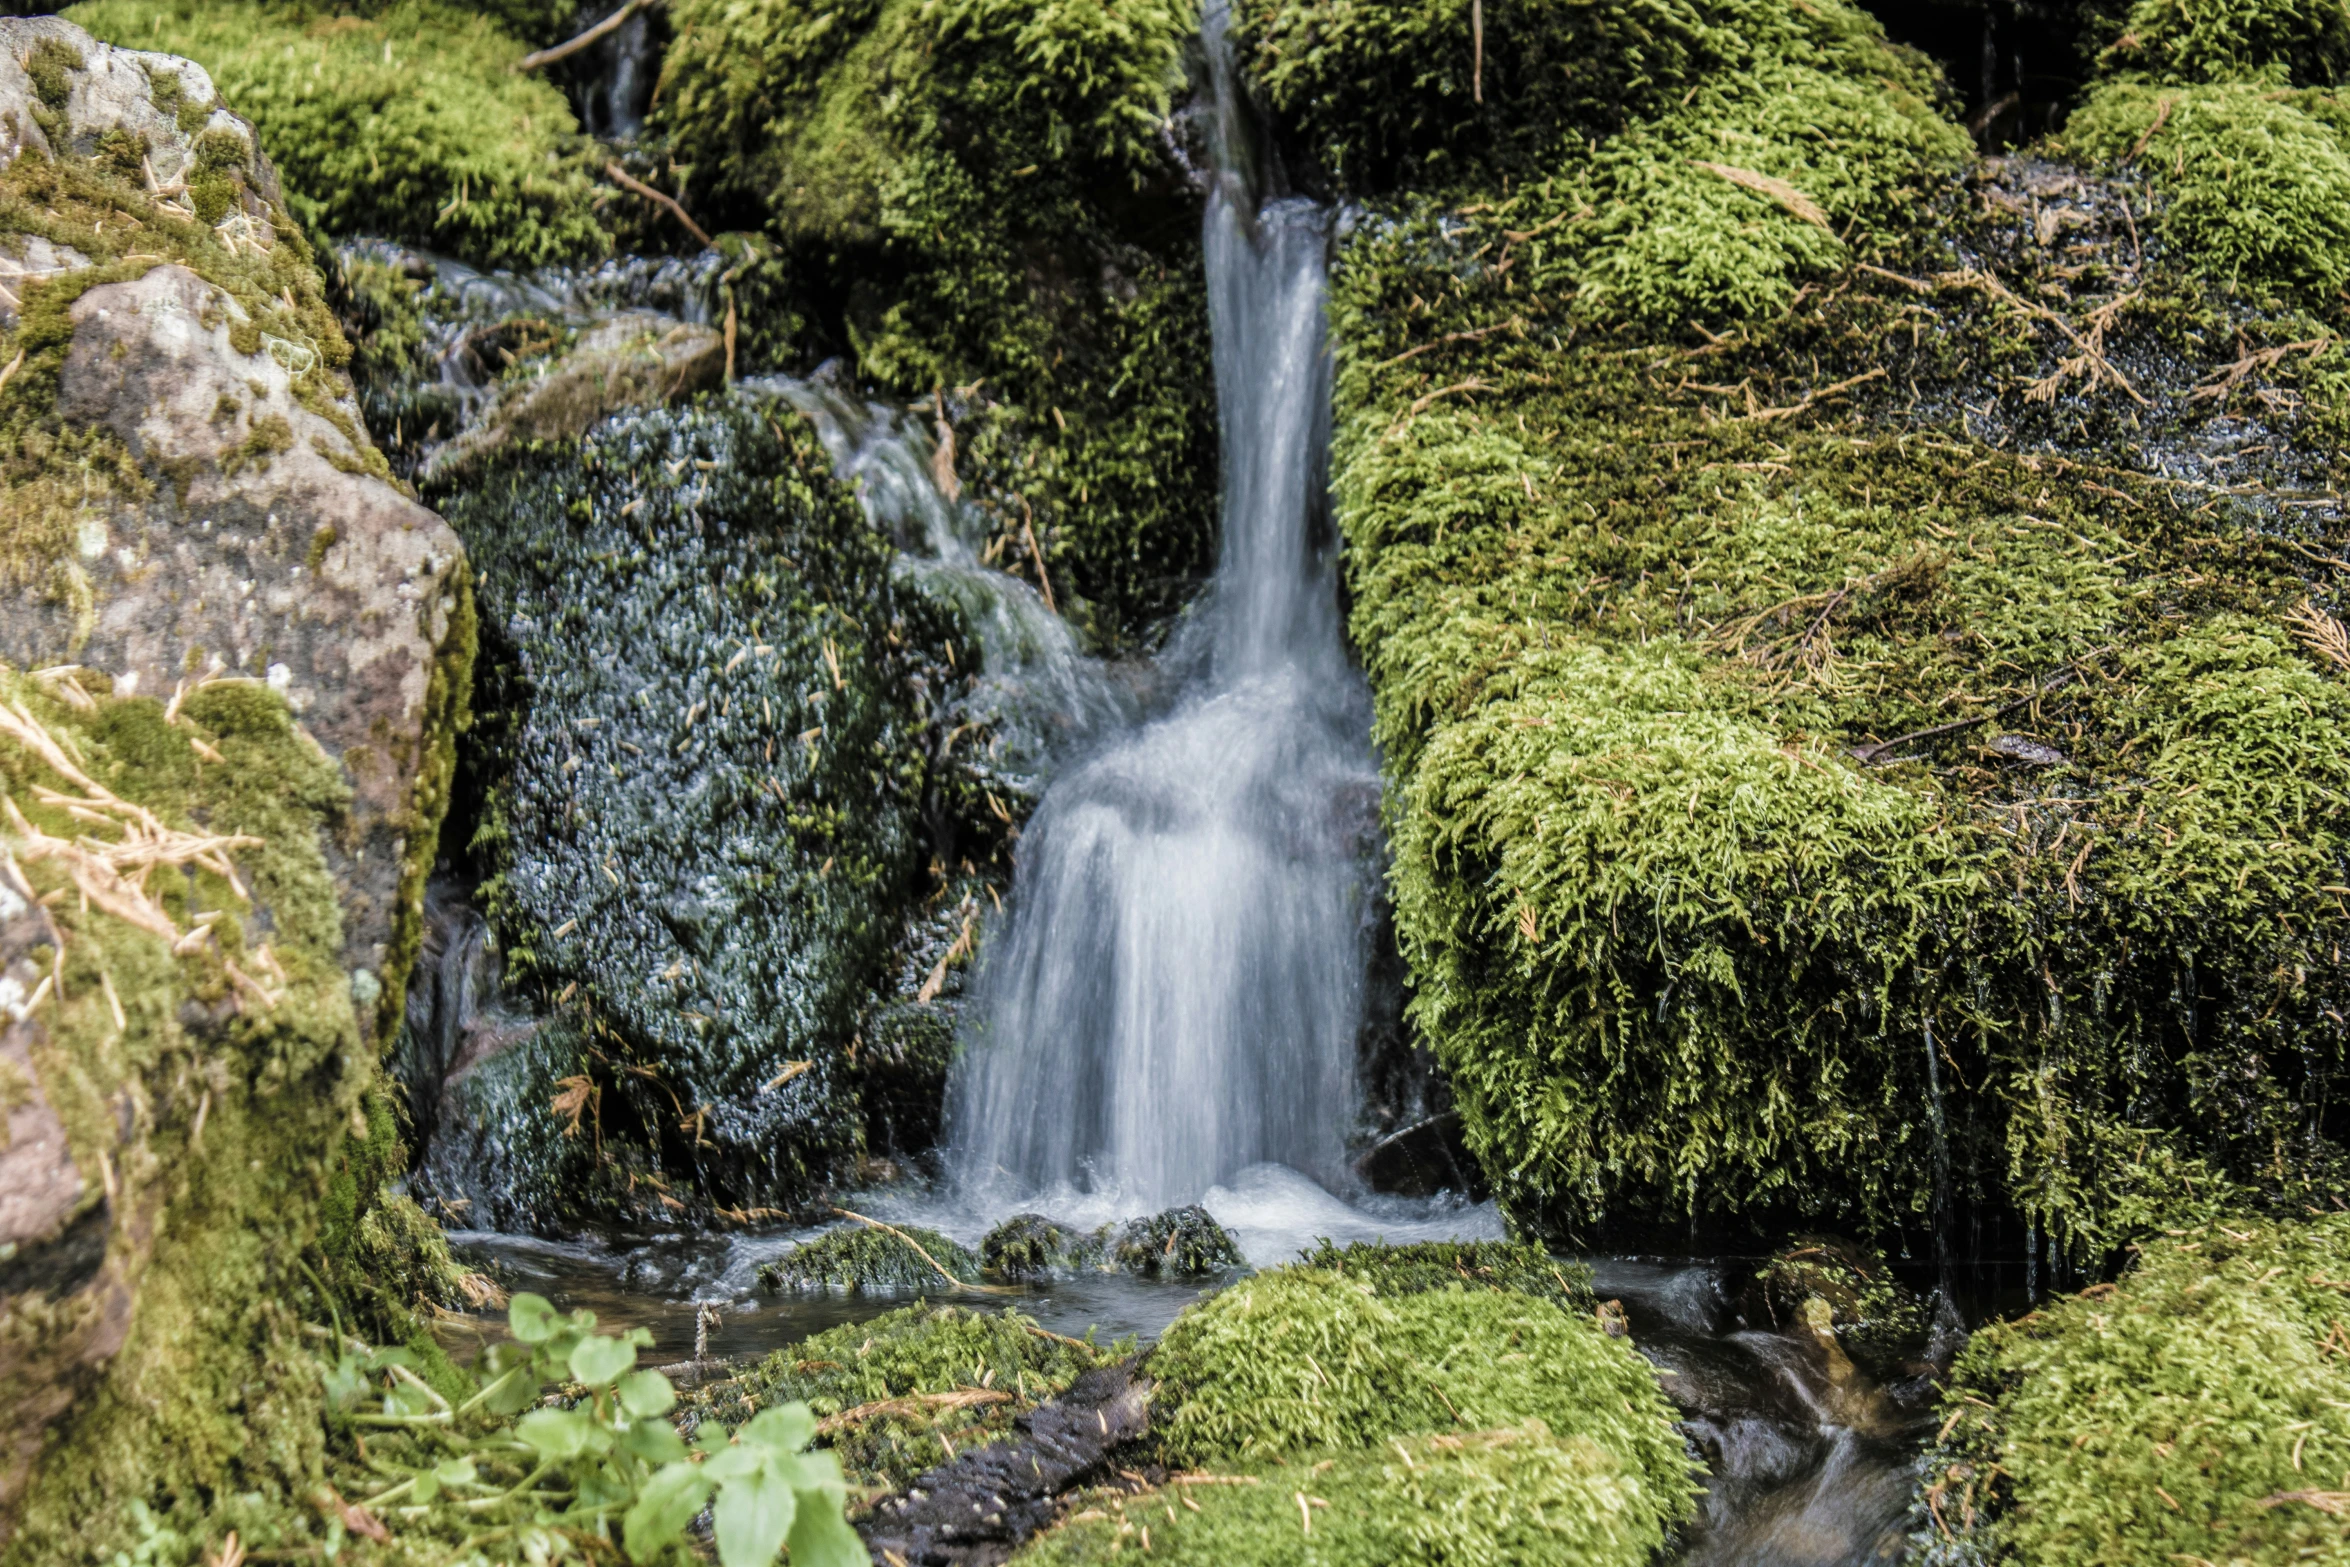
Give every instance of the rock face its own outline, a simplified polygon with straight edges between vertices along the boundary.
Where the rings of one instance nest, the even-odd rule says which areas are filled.
[[[713,329],[646,311],[624,311],[584,329],[568,352],[543,367],[535,376],[511,386],[491,413],[435,454],[430,473],[437,480],[512,442],[578,439],[600,418],[632,407],[661,405],[720,385],[729,359],[723,336]]]
[[[285,1491],[318,1443],[314,1382],[299,1351],[302,1279],[324,1275],[351,1300],[350,1236],[375,1199],[374,1176],[395,1144],[389,1116],[365,1112],[408,962],[471,665],[470,579],[454,534],[399,489],[358,423],[324,286],[249,125],[222,108],[201,68],[165,55],[110,49],[61,20],[0,20],[0,509],[0,754],[0,1507],[0,1545],[29,1560],[108,1549],[133,1494],[159,1507],[212,1489]]]

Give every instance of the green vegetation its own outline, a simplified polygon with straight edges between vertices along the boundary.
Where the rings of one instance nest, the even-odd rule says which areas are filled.
[[[1449,1288],[1392,1296],[1376,1296],[1368,1284],[1320,1269],[1291,1266],[1256,1275],[1189,1309],[1171,1325],[1149,1365],[1158,1383],[1153,1424],[1167,1455],[1177,1463],[1290,1455],[1311,1449],[1365,1446],[1417,1431],[1482,1430],[1541,1420],[1560,1438],[1586,1438],[1619,1457],[1649,1488],[1656,1517],[1676,1515],[1685,1467],[1680,1440],[1648,1364],[1625,1344],[1548,1301],[1506,1290]]]
[[[399,0],[357,16],[287,0],[85,0],[66,15],[107,43],[186,55],[205,67],[225,102],[258,126],[264,147],[286,182],[288,205],[303,224],[328,235],[374,234],[449,252],[481,264],[523,266],[600,254],[607,246],[593,208],[598,194],[569,106],[554,86],[508,69],[526,48],[480,10],[429,0]]]
[[[952,1455],[1008,1435],[1015,1415],[1067,1388],[1081,1373],[1133,1353],[1132,1340],[1103,1346],[1048,1333],[1009,1308],[992,1314],[955,1306],[922,1304],[816,1334],[732,1379],[706,1406],[708,1416],[734,1418],[783,1401],[802,1401],[821,1418],[819,1432],[858,1482],[898,1487]]]
[[[1222,1274],[1247,1265],[1236,1242],[1204,1208],[1191,1204],[1127,1222],[1109,1242],[1109,1257],[1121,1268],[1144,1277],[1203,1278]]]
[[[1107,1227],[1089,1234],[1037,1214],[1016,1215],[993,1228],[982,1240],[980,1250],[981,1263],[990,1274],[1019,1281],[1040,1280],[1102,1267],[1108,1244]]]
[[[1644,1478],[1591,1440],[1555,1437],[1537,1420],[1519,1426],[1471,1433],[1395,1438],[1370,1448],[1304,1455],[1288,1466],[1257,1465],[1188,1481],[1175,1476],[1162,1491],[1106,1495],[1014,1558],[1023,1567],[1087,1564],[1118,1556],[1140,1530],[1149,1530],[1148,1561],[1201,1567],[1466,1567],[1505,1562],[1515,1567],[1637,1567],[1652,1560],[1665,1539],[1656,1495]]]
[[[1832,1332],[1843,1351],[1880,1381],[1889,1380],[1925,1348],[1930,1323],[1924,1304],[1894,1276],[1884,1257],[1832,1239],[1805,1237],[1771,1257],[1754,1275],[1748,1321],[1781,1329],[1815,1324]]]
[[[1634,1565],[1652,1558],[1695,1494],[1682,1442],[1646,1361],[1584,1317],[1497,1280],[1533,1269],[1533,1247],[1323,1248],[1353,1272],[1299,1265],[1258,1274],[1185,1311],[1146,1364],[1155,1381],[1153,1433],[1167,1462],[1198,1467],[1172,1476],[1162,1491],[1104,1493],[1018,1556],[1021,1563],[1097,1562],[1149,1528],[1148,1551],[1180,1563],[1313,1564],[1317,1567],[1495,1563]],[[1464,1289],[1451,1264],[1490,1276]],[[1369,1279],[1382,1279],[1394,1293],[1375,1295]],[[1555,1297],[1556,1277],[1537,1285]]]
[[[1538,1245],[1501,1242],[1434,1242],[1392,1246],[1357,1242],[1341,1248],[1326,1239],[1300,1258],[1303,1267],[1336,1273],[1369,1285],[1375,1295],[1390,1297],[1453,1287],[1510,1291],[1551,1302],[1570,1311],[1590,1310],[1593,1300],[1588,1266],[1556,1261]]]
[[[2101,59],[2108,74],[2062,130],[2061,149],[2106,166],[2137,168],[2160,199],[2159,231],[2180,264],[2227,287],[2263,297],[2282,291],[2333,308],[2350,278],[2350,223],[2342,213],[2350,194],[2350,106],[2330,90],[2350,66],[2350,12],[2334,0],[2138,0],[2120,40]]]
[[[2232,1216],[2149,1237],[2136,1267],[2119,1281],[2055,1301],[2021,1320],[1981,1330],[1959,1360],[1946,1402],[1949,1424],[1927,1492],[1938,1529],[1978,1559],[2070,1567],[2125,1561],[2218,1561],[2266,1565],[2337,1558],[2350,1544],[2350,1520],[2342,1517],[2340,1477],[2350,1466],[2350,1383],[2341,1319],[2350,1266],[2350,1220],[2338,1213],[2303,1223]]]
[[[1926,129],[1916,80],[1831,78],[1858,121],[1915,131],[1834,138],[1854,171],[1811,192],[1777,154],[1711,153],[1737,177],[1686,162],[1691,137],[1723,129],[1704,88],[1606,139],[1452,189],[1445,209],[1408,196],[1375,203],[1343,245],[1332,293],[1340,366],[1335,469],[1355,643],[1365,653],[1388,770],[1398,933],[1414,976],[1413,1016],[1451,1075],[1468,1143],[1516,1215],[1553,1235],[1716,1214],[1738,1227],[1825,1223],[1871,1238],[1925,1225],[1939,1202],[2013,1204],[2079,1263],[2103,1258],[2187,1182],[2225,1171],[2295,1204],[2342,1181],[2328,1086],[2340,1076],[2345,862],[2345,695],[2329,639],[2342,604],[2307,556],[2337,526],[2278,502],[2330,482],[2283,432],[2305,428],[2319,453],[2336,348],[2307,316],[2242,317],[2156,254],[2139,261],[2123,191],[2061,170],[2006,169],[1943,185],[1953,132]],[[1661,229],[1592,196],[1591,171],[1621,165],[1661,190],[1702,174],[1830,247],[1719,252],[1721,267],[1661,265]],[[2233,493],[2148,478],[2222,410],[2263,427]],[[1860,191],[1827,233],[1795,214]]]
[[[734,252],[749,363],[802,363],[845,350],[867,382],[936,404],[954,429],[965,491],[1003,530],[991,556],[1035,580],[1031,532],[1060,607],[1114,644],[1170,614],[1212,560],[1215,441],[1196,209],[1157,140],[1197,13],[1181,0],[1142,3],[885,0],[682,0],[654,119],[684,174],[686,199],[709,226],[758,230]]]
[[[979,1259],[959,1244],[937,1232],[913,1225],[891,1229],[848,1223],[796,1248],[758,1269],[759,1284],[770,1290],[836,1289],[860,1293],[900,1293],[953,1286],[953,1282],[976,1282],[981,1272]]]

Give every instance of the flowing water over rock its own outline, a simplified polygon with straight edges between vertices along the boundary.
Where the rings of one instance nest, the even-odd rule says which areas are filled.
[[[963,1187],[984,1207],[1055,1192],[1110,1196],[1132,1213],[1188,1201],[1254,1164],[1289,1165],[1330,1186],[1345,1179],[1343,1140],[1355,1110],[1355,1056],[1375,895],[1378,777],[1368,740],[1368,695],[1342,644],[1325,510],[1329,368],[1322,316],[1329,214],[1294,198],[1252,210],[1226,180],[1208,196],[1205,235],[1225,476],[1221,557],[1214,583],[1161,662],[1186,678],[1175,706],[1055,780],[1026,833],[1010,919],[991,942],[949,1110]]]

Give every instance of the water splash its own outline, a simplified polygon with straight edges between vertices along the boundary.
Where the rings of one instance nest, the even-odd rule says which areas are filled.
[[[1368,694],[1341,641],[1326,503],[1330,371],[1322,316],[1329,214],[1302,199],[1250,205],[1243,180],[1219,177],[1208,192],[1204,232],[1225,480],[1220,561],[1214,582],[1162,662],[1186,678],[1175,705],[1056,779],[1026,832],[1011,911],[978,976],[967,1051],[948,1096],[961,1185],[986,1207],[1057,1189],[1114,1195],[1131,1212],[1190,1200],[1251,1165],[1289,1165],[1330,1186],[1347,1182],[1343,1140],[1356,1108],[1355,1055],[1375,894],[1378,776],[1368,740]],[[1237,89],[1228,66],[1209,73],[1216,155],[1231,168]],[[1222,59],[1222,7],[1210,8],[1210,59]]]

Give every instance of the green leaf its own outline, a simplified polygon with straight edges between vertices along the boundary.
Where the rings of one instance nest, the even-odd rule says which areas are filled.
[[[470,1484],[475,1481],[477,1473],[471,1457],[458,1457],[442,1461],[433,1472],[441,1483],[448,1485]]]
[[[646,1463],[658,1465],[684,1459],[688,1452],[686,1445],[667,1421],[657,1417],[636,1421],[623,1435],[619,1444],[623,1450]]]
[[[505,1417],[517,1414],[536,1403],[540,1393],[540,1381],[526,1368],[519,1368],[485,1398],[483,1407],[496,1416]]]
[[[635,1364],[637,1347],[629,1342],[598,1336],[585,1337],[572,1349],[568,1362],[573,1378],[588,1386],[597,1387],[611,1384]]]
[[[796,1503],[794,1492],[780,1476],[763,1467],[727,1482],[720,1489],[713,1513],[714,1535],[723,1567],[770,1567],[794,1519]]]
[[[788,1534],[791,1567],[870,1567],[871,1557],[852,1527],[846,1522],[841,1497],[810,1489],[796,1492],[796,1512]]]
[[[778,1449],[785,1452],[796,1452],[807,1445],[815,1433],[817,1421],[807,1403],[796,1401],[784,1405],[763,1410],[749,1421],[739,1432],[739,1440]]]
[[[632,1418],[643,1419],[665,1415],[676,1406],[677,1398],[673,1386],[662,1372],[648,1369],[633,1372],[619,1380],[616,1390],[622,1407]]]
[[[436,1499],[440,1490],[440,1479],[434,1471],[426,1470],[415,1475],[413,1481],[413,1500],[420,1504],[428,1504]]]
[[[623,1518],[624,1543],[630,1556],[643,1559],[676,1540],[707,1499],[713,1484],[693,1462],[677,1461],[652,1474]]]
[[[526,1344],[537,1344],[549,1338],[562,1322],[547,1299],[534,1293],[520,1292],[511,1297],[509,1309],[509,1326],[515,1338]]]
[[[703,1465],[704,1472],[719,1480],[731,1480],[756,1472],[767,1463],[767,1449],[755,1446],[730,1446],[713,1453]]]
[[[592,1436],[592,1422],[588,1415],[579,1410],[539,1409],[524,1416],[515,1426],[515,1434],[547,1460],[560,1462],[577,1456],[588,1449]]]

